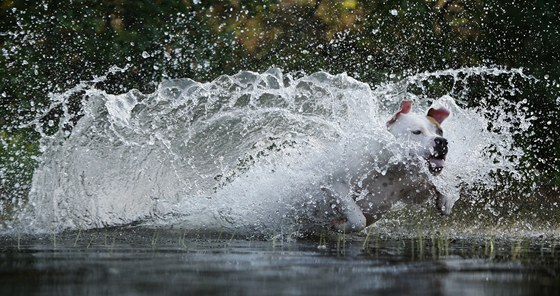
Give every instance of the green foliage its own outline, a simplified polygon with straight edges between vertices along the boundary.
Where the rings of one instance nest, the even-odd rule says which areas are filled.
[[[35,134],[27,130],[19,129],[17,132],[9,133],[0,129],[0,175],[2,178],[0,180],[0,222],[14,213],[14,211],[26,198],[30,188],[30,182],[36,163],[36,157],[38,154],[38,139],[33,137]]]

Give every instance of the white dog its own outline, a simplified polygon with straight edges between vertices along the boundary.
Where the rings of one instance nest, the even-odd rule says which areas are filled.
[[[345,179],[334,180],[329,187],[325,186],[320,189],[326,194],[328,210],[332,216],[331,226],[339,231],[350,232],[359,231],[376,221],[397,202],[414,203],[422,203],[430,198],[434,198],[439,211],[443,214],[450,214],[451,206],[447,200],[431,183],[427,174],[422,174],[416,160],[416,164],[412,163],[393,166],[384,174],[373,171],[354,177],[349,181]],[[403,101],[399,110],[388,120],[387,125],[388,130],[407,147],[416,159],[421,159],[422,165],[427,165],[430,173],[437,176],[443,170],[448,149],[448,142],[443,136],[441,124],[451,113],[445,108],[430,108],[426,115],[411,114],[412,101]]]

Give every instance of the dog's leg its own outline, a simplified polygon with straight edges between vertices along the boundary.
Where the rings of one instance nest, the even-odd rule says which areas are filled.
[[[339,192],[348,187],[341,185],[337,185],[335,184],[333,189],[322,187],[322,191],[327,195],[328,203],[341,217],[335,218],[335,220],[331,222],[335,230],[343,232],[356,232],[366,228],[366,218],[363,214],[360,208],[354,201],[349,194],[343,195],[334,192],[337,191]]]
[[[437,194],[436,204],[438,211],[443,215],[447,215],[451,214],[451,212],[453,205],[449,198],[441,193],[436,189],[436,196]]]

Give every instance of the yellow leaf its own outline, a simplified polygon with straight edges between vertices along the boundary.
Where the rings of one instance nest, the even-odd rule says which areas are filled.
[[[355,0],[345,0],[342,5],[343,5],[344,8],[349,9],[355,9],[357,5],[357,1]]]

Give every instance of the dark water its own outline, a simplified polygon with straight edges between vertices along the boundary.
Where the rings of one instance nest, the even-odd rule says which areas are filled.
[[[367,237],[333,236],[311,240],[277,238],[264,241],[240,238],[233,234],[204,235],[173,230],[133,229],[117,229],[70,233],[37,237],[15,236],[1,238],[0,269],[0,295],[238,295],[406,295],[558,295],[560,291],[560,242],[550,238],[514,239],[451,239],[436,235],[404,239],[377,235]]]

